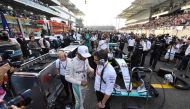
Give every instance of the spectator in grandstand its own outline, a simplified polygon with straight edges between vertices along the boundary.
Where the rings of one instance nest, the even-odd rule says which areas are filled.
[[[185,13],[180,13],[175,15],[171,15],[162,17],[157,18],[159,19],[155,19],[149,20],[151,21],[145,24],[139,24],[131,26],[126,27],[129,29],[145,28],[148,29],[153,28],[157,29],[161,27],[166,27],[177,26],[184,25],[188,25],[190,20],[190,13],[187,13],[183,12]]]
[[[31,56],[38,57],[40,54],[41,49],[35,40],[35,37],[32,35],[29,36],[30,41],[28,42],[28,46],[31,53]]]
[[[23,36],[22,33],[17,33],[17,40],[21,47],[22,52],[23,54],[23,58],[26,59],[28,58],[30,54],[29,51],[28,47],[27,42]]]

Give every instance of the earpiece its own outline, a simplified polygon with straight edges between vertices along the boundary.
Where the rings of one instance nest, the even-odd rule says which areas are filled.
[[[99,61],[101,65],[104,65],[105,64],[105,60],[104,59],[100,59]]]
[[[102,53],[101,49],[100,51],[97,51],[98,58],[101,59],[99,61],[101,65],[104,65],[108,59],[108,56],[103,53]]]

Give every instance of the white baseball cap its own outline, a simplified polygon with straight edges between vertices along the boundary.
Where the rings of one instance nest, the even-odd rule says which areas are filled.
[[[84,57],[87,58],[91,56],[91,54],[90,54],[87,46],[81,45],[83,46],[79,46],[78,49],[78,53]]]

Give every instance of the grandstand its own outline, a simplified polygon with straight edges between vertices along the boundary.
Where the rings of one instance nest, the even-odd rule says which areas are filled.
[[[158,35],[159,34],[168,33],[171,35],[185,36],[188,35],[190,27],[190,0],[135,0],[131,5],[131,6],[124,10],[123,11],[122,13],[118,15],[118,17],[126,19],[126,27],[125,27],[121,29],[127,32],[142,33],[148,34],[153,33]]]
[[[85,28],[88,30],[93,31],[97,31],[108,32],[112,32],[116,31],[116,28],[113,26],[86,26]]]

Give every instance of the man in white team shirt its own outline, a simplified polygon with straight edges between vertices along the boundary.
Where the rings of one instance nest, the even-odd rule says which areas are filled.
[[[90,39],[91,40],[91,44],[92,50],[96,51],[95,50],[97,49],[96,45],[97,47],[97,37],[96,33],[93,33]]]
[[[99,51],[100,50],[104,50],[108,52],[109,50],[109,38],[108,40],[109,35],[105,33],[102,35],[102,39],[98,42],[98,46],[97,50]]]
[[[92,55],[94,56],[94,61],[97,65],[95,81],[95,85],[94,86],[96,93],[98,104],[97,104],[100,109],[110,109],[110,97],[113,91],[117,75],[116,76],[116,72],[112,65],[108,63],[108,53],[106,51],[102,50],[96,52]]]
[[[40,46],[42,50],[43,54],[48,53],[50,48],[50,44],[49,41],[46,40],[44,34],[41,34],[41,37],[38,42],[39,42]]]
[[[65,75],[67,81],[71,83],[72,83],[72,87],[75,98],[76,103],[75,105],[75,109],[84,109],[83,104],[85,96],[85,94],[87,87],[87,75],[89,72],[89,76],[92,77],[94,74],[94,68],[93,70],[90,66],[87,58],[91,56],[91,55],[88,50],[87,46],[81,45],[83,46],[79,46],[77,52],[77,56],[71,60],[68,64],[68,67],[66,68]]]
[[[79,33],[76,32],[73,36],[73,38],[77,41],[81,41],[81,39],[82,35],[78,32]]]
[[[128,50],[129,54],[128,52],[128,57],[130,57],[132,51],[133,51],[135,43],[135,40],[133,36],[132,35],[130,39],[129,37],[128,44]]]
[[[188,46],[185,52],[185,56],[183,57],[181,62],[179,66],[178,65],[178,70],[184,70],[188,67],[188,63],[190,59],[190,39],[188,39],[187,42]]]
[[[143,38],[141,41],[141,45],[143,46],[143,54],[141,62],[141,66],[144,66],[144,63],[147,55],[151,48],[151,43],[147,38]]]
[[[71,89],[72,91],[72,87],[71,83],[67,82],[65,78],[65,71],[68,65],[68,63],[72,60],[69,58],[67,58],[66,53],[65,55],[64,51],[59,51],[58,54],[58,59],[56,61],[56,65],[57,71],[60,75],[60,77],[61,81],[64,86],[64,89],[66,93],[66,99],[69,99],[69,95],[70,97],[72,93]]]

